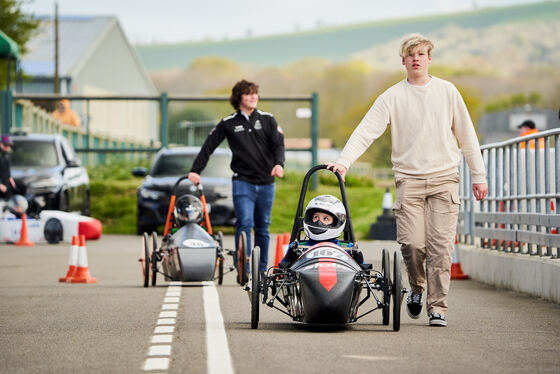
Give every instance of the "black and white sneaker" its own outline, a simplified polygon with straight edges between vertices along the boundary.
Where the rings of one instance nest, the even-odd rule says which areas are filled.
[[[407,312],[410,317],[414,319],[418,319],[420,315],[422,308],[422,294],[417,294],[412,291],[410,291],[408,296],[406,306],[407,304]]]
[[[446,327],[447,325],[446,317],[438,313],[430,313],[429,316],[429,325],[432,326],[439,326]]]

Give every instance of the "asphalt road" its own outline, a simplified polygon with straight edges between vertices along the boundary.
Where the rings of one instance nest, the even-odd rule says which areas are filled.
[[[199,283],[168,286],[160,276],[156,287],[142,288],[138,258],[141,248],[140,237],[104,235],[102,240],[87,242],[87,250],[90,274],[98,279],[97,284],[67,284],[58,282],[58,278],[67,274],[69,247],[67,243],[30,247],[0,246],[0,373],[140,373],[145,371],[148,359],[155,373],[208,373],[208,359],[216,372],[254,373],[412,373],[426,372],[447,373],[527,373],[560,371],[560,305],[517,293],[501,290],[472,281],[453,281],[449,299],[448,328],[428,327],[426,315],[415,321],[408,317],[403,305],[401,329],[398,333],[381,324],[381,312],[375,312],[346,327],[332,329],[307,327],[291,321],[287,316],[267,307],[261,307],[259,330],[250,329],[250,305],[247,295],[235,283],[234,274],[226,274],[223,286],[204,285]],[[397,249],[395,242],[361,242],[365,257],[379,270],[380,248]],[[157,335],[171,335],[171,343],[152,343]],[[219,329],[212,330],[215,318],[222,317],[225,334]],[[171,351],[162,355],[152,351],[154,346],[167,346]],[[169,359],[163,368],[157,369],[160,356]],[[165,311],[176,312],[176,318],[162,318]],[[217,291],[220,308],[210,302]],[[165,310],[165,305],[176,302],[177,310]],[[232,248],[233,239],[226,236],[226,247]]]

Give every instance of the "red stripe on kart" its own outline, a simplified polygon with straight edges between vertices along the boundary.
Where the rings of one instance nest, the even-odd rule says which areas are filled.
[[[332,289],[337,282],[336,265],[334,261],[330,259],[319,259],[318,269],[319,271],[319,281],[328,292]]]

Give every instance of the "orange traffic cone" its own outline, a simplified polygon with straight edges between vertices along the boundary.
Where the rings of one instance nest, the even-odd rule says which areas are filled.
[[[96,278],[92,277],[89,272],[88,265],[86,248],[85,243],[85,235],[80,235],[79,239],[79,243],[78,258],[77,267],[75,276],[68,280],[66,282],[77,283],[97,283]]]
[[[72,244],[70,249],[69,260],[69,265],[67,273],[65,277],[59,278],[59,282],[66,282],[70,279],[74,277],[77,269],[78,256],[79,246],[79,237],[75,235],[72,238]]]
[[[284,255],[283,254],[282,246],[283,242],[283,235],[279,234],[277,235],[276,248],[274,265],[276,268],[283,258]]]
[[[18,242],[14,243],[14,245],[19,246],[34,246],[34,243],[29,240],[27,226],[26,215],[24,212],[22,215],[21,221],[22,221],[20,233],[20,238]]]
[[[459,253],[457,244],[458,242],[457,237],[456,235],[456,240],[454,245],[453,260],[451,268],[451,279],[454,280],[462,280],[469,279],[468,275],[463,273],[462,269],[461,268],[459,257]]]
[[[290,233],[284,233],[283,235],[283,239],[282,248],[283,256],[285,255],[288,249],[290,242]]]

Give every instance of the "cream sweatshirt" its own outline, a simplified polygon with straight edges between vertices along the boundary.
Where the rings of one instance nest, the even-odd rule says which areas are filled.
[[[391,87],[378,97],[347,142],[337,162],[349,168],[385,130],[387,125],[391,125],[392,153],[392,160],[395,176],[406,176],[424,179],[452,174],[458,171],[461,155],[457,142],[457,139],[471,171],[473,183],[486,183],[485,168],[478,140],[471,120],[461,95],[452,83],[433,76],[429,83],[424,86],[413,86],[405,79]]]

